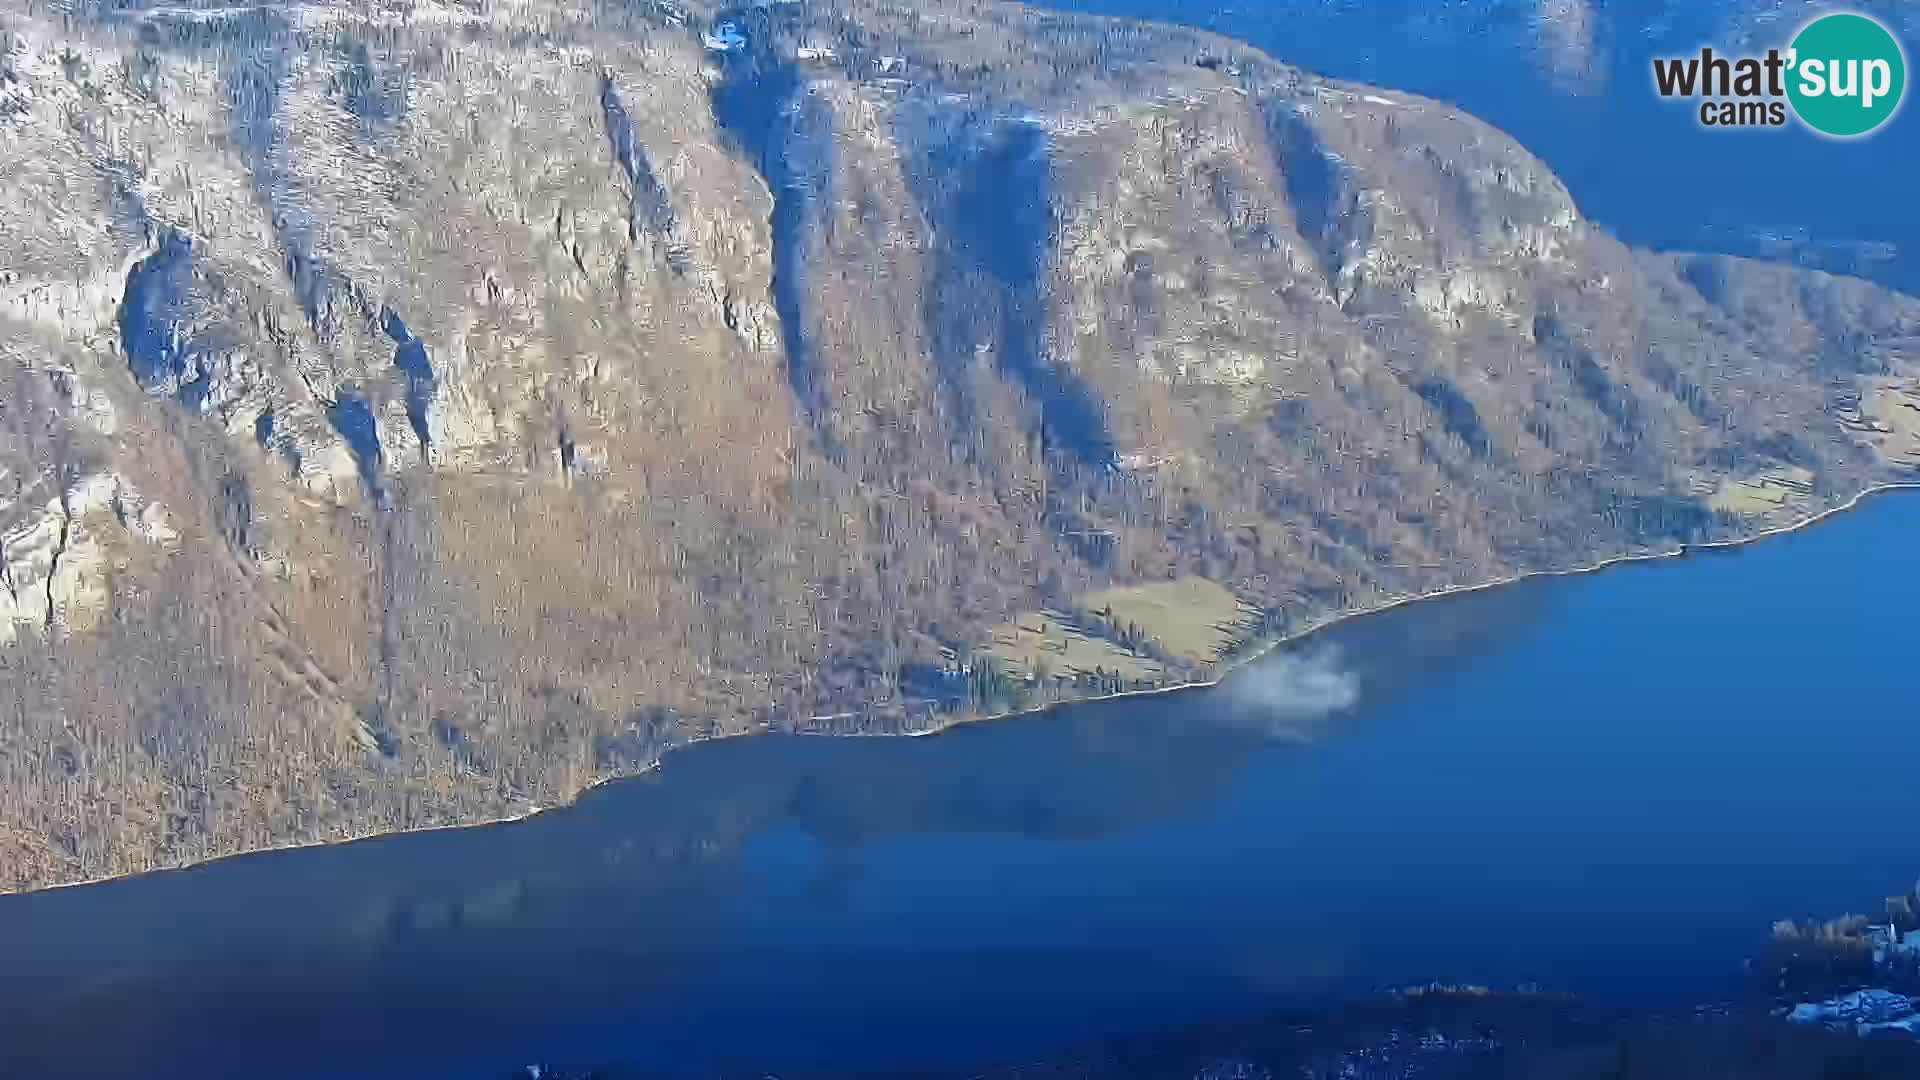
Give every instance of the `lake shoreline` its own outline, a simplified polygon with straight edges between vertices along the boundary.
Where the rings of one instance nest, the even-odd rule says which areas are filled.
[[[1405,596],[1369,607],[1336,613],[1257,645],[1244,655],[1223,663],[1215,677],[1161,686],[1056,700],[1019,709],[974,716],[950,718],[918,730],[893,733],[852,733],[800,732],[803,736],[818,738],[912,738],[934,735],[967,725],[1020,718],[1060,708],[1215,688],[1241,669],[1281,649],[1353,619],[1377,615],[1410,604],[1509,586],[1534,579],[1590,574],[1624,565],[1676,558],[1705,551],[1737,549],[1775,537],[1802,531],[1831,517],[1853,510],[1871,497],[1895,491],[1920,490],[1920,481],[1891,481],[1866,487],[1846,500],[1794,522],[1737,539],[1678,545],[1674,549],[1615,556],[1587,565],[1563,569],[1530,571],[1484,582]],[[441,825],[371,830],[344,836],[259,847],[184,864],[131,871],[0,894],[0,899],[110,883],[162,874],[186,872],[234,859],[363,842],[396,836],[426,834],[507,825],[572,806],[603,785],[645,777],[664,768],[665,755],[643,769],[595,780],[565,800],[549,806],[533,806],[519,813]],[[694,738],[668,751],[668,755],[699,744],[767,735],[766,729]]]
[[[1351,620],[1382,614],[1407,605],[1511,586],[1535,579],[1586,575],[1626,565],[1742,548],[1764,540],[1804,530],[1829,518],[1852,510],[1872,496],[1900,490],[1920,490],[1920,481],[1899,481],[1870,486],[1841,503],[1789,524],[1779,526],[1739,539],[1680,545],[1672,550],[1616,556],[1588,565],[1566,569],[1530,571],[1471,585],[1459,586],[1394,599],[1374,606],[1332,614],[1301,628],[1257,645],[1245,655],[1226,662],[1214,678],[1082,697],[1072,697],[1010,711],[950,720],[922,730],[891,735],[819,733],[822,738],[918,737],[933,735],[961,726],[1032,715],[1059,708],[1219,687],[1236,672],[1286,646],[1295,644]]]

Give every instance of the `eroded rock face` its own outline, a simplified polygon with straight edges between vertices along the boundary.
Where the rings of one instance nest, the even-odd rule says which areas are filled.
[[[91,473],[74,480],[65,490],[38,508],[0,505],[0,511],[15,521],[0,537],[0,643],[12,643],[24,633],[38,633],[57,641],[62,635],[89,630],[110,606],[108,547],[125,539],[166,546],[179,540],[160,503],[147,501],[115,473]]]
[[[1763,524],[1709,503],[1730,481],[1793,470],[1800,513],[1907,468],[1868,409],[1914,375],[1917,305],[1854,280],[1627,250],[1593,227],[1543,164],[1475,119],[1399,92],[1321,81],[1203,35],[963,1],[916,14],[849,0],[837,5],[643,7],[625,17],[550,4],[317,4],[241,10],[130,9],[58,21],[9,3],[0,63],[0,586],[1,691],[0,796],[0,884],[15,887],[179,862],[254,845],[465,820],[558,801],[681,740],[845,714],[913,715],[914,682],[1007,620],[1116,583],[1204,576],[1280,625],[1417,591]]]

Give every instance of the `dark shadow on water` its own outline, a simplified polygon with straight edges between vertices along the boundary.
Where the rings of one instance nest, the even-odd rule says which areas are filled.
[[[670,754],[659,772],[592,790],[574,806],[508,825],[383,838],[332,847],[251,856],[94,886],[0,899],[0,1013],[35,1036],[8,1044],[34,1066],[140,1074],[158,1044],[170,1066],[211,1068],[254,1051],[283,1062],[281,1046],[326,1069],[446,1050],[432,1024],[463,1030],[536,1026],[568,1014],[603,1015],[607,1001],[672,1001],[677,983],[699,983],[703,972],[773,971],[792,992],[832,992],[833,954],[804,959],[817,944],[744,935],[736,899],[768,885],[760,844],[819,851],[824,874],[802,902],[844,904],[859,850],[938,836],[1080,843],[1193,815],[1221,796],[1257,754],[1322,738],[1329,718],[1275,715],[1218,693],[1208,691],[1095,705],[957,728],[925,739],[763,736],[693,746]],[[1485,647],[1539,607],[1522,589],[1463,598],[1443,617],[1413,627],[1388,618],[1357,620],[1322,636],[1374,695],[1391,696]],[[1061,951],[1018,946],[982,970],[995,973],[1100,966],[1104,952],[1063,943]],[[355,1031],[346,1044],[324,1038],[325,1031]]]
[[[1873,562],[1920,528],[1920,499],[1891,497],[1829,523],[1716,560],[1678,559],[1459,595],[1341,623],[1209,690],[1081,706],[911,739],[768,736],[699,745],[669,754],[659,772],[596,789],[574,806],[517,823],[243,858],[77,889],[0,899],[0,1073],[121,1076],[236,1075],[474,1076],[555,1057],[701,1069],[741,1063],[826,1068],[914,1055],[975,1058],[1288,1002],[1337,1000],[1409,982],[1553,980],[1584,992],[1637,996],[1728,979],[1775,918],[1827,916],[1903,884],[1912,855],[1856,821],[1903,821],[1911,762],[1860,748],[1900,737],[1903,639],[1891,632],[1920,585]],[[1759,679],[1789,651],[1797,670],[1847,676],[1853,729],[1841,740],[1809,732],[1804,713],[1831,699],[1830,679]]]

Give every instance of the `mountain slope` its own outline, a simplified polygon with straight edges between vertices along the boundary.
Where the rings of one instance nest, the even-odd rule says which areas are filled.
[[[1112,684],[1129,662],[1174,679],[1211,672],[1219,652],[1127,615],[1125,586],[1207,578],[1250,615],[1222,635],[1278,630],[1416,592],[1697,539],[1745,535],[1907,472],[1920,445],[1907,415],[1920,304],[1861,282],[1755,264],[1634,252],[1589,225],[1549,170],[1495,130],[1425,99],[1315,79],[1220,39],[1173,29],[965,2],[917,11],[871,2],[603,9],[503,2],[86,9],[60,19],[8,0],[0,61],[0,379],[0,887],[26,887],[179,863],[250,848],[493,817],[559,801],[693,737],[826,723],[876,731]],[[1035,611],[1105,649],[1098,673],[997,656],[1005,625]]]

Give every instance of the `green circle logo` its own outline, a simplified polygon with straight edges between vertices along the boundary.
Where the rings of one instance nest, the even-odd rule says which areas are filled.
[[[1866,134],[1882,125],[1897,111],[1905,90],[1905,60],[1898,42],[1884,26],[1869,17],[1851,13],[1825,15],[1807,24],[1794,38],[1789,53],[1788,97],[1797,116],[1810,127],[1826,135],[1844,138]]]

